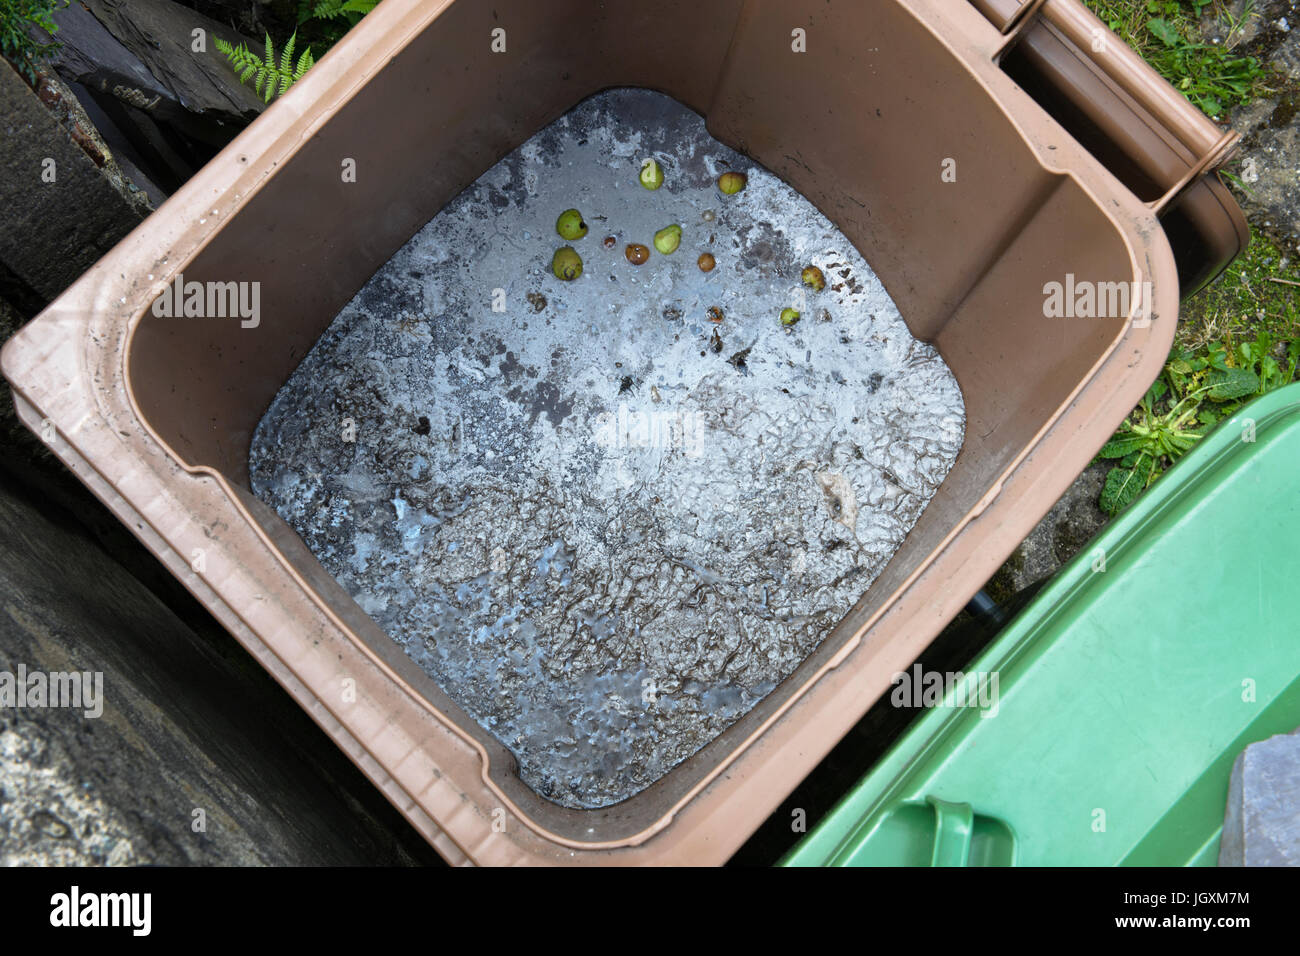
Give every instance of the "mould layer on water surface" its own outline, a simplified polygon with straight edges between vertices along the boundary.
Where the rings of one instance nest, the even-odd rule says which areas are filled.
[[[776,177],[709,137],[701,118],[663,94],[617,89],[592,97],[523,144],[452,201],[384,266],[342,311],[277,396],[257,429],[250,460],[254,491],[286,520],[362,607],[440,686],[518,757],[522,780],[548,799],[572,808],[608,806],[641,791],[724,730],[791,673],[867,589],[916,521],[961,448],[965,416],[957,383],[932,346],[915,341],[868,265],[827,219]],[[570,244],[584,260],[580,277],[564,282],[552,273],[552,256]],[[557,216],[578,208],[589,230],[577,240],[556,235]],[[654,233],[674,223],[682,227],[680,247],[667,256],[653,249]],[[735,169],[748,174],[747,188],[727,197],[714,185],[719,173]],[[643,159],[657,159],[665,182],[652,192],[637,181]],[[799,279],[808,264],[821,268],[826,288],[813,293]],[[648,262],[633,266],[623,252],[632,242],[650,247]],[[789,306],[801,314],[788,328],[777,317]],[[711,272],[696,264],[705,251],[715,258]]]

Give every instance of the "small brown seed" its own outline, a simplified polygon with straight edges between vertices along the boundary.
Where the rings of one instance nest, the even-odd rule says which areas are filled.
[[[707,273],[711,271],[715,268],[716,262],[715,257],[711,254],[706,252],[700,255],[697,261],[698,266],[700,270]]]
[[[645,263],[649,257],[649,250],[647,246],[640,244],[629,244],[626,248],[625,255],[628,261],[635,265],[640,265]]]
[[[609,249],[613,249],[617,241],[615,236],[608,236],[604,238],[603,243],[604,248]]]
[[[721,323],[724,319],[723,311],[718,306],[712,306],[707,309],[706,315],[710,322]]]

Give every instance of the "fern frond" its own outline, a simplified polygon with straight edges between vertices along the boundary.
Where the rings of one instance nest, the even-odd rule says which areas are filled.
[[[296,40],[296,31],[287,42],[281,53],[279,68],[280,73],[286,75],[290,75],[292,70],[293,62],[293,53]]]
[[[351,14],[356,14],[363,16],[373,10],[378,4],[380,0],[318,0],[312,11],[312,18],[324,20],[335,19]]]
[[[333,19],[343,15],[343,0],[321,0],[315,4],[312,15],[318,19]]]
[[[293,79],[296,83],[314,64],[314,60],[309,47],[300,57],[296,68],[293,75]]]
[[[246,48],[242,43],[237,47],[220,38],[215,39],[215,47],[227,58],[242,84],[247,84],[252,78],[254,91],[268,103],[276,96],[282,95],[315,64],[309,47],[300,54],[295,68],[294,61],[296,33],[288,39],[277,58],[273,42],[268,33],[265,38],[265,58],[260,57]]]

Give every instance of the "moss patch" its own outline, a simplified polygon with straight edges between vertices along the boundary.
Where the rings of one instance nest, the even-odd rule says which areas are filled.
[[[1300,336],[1300,264],[1287,257],[1270,238],[1255,233],[1246,251],[1229,266],[1223,274],[1198,295],[1183,304],[1181,323],[1176,334],[1175,347],[1198,352],[1213,340],[1231,344],[1265,331],[1277,342],[1287,342]]]
[[[1003,565],[985,585],[985,590],[994,601],[1000,605],[1006,604],[1019,590],[1019,578],[1025,567],[1026,560],[1022,545],[1017,548]]]

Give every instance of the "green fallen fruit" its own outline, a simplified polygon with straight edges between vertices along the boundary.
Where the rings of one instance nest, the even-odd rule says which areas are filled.
[[[639,178],[641,185],[650,190],[656,190],[661,186],[664,180],[663,172],[657,161],[651,158],[644,161],[639,174]]]
[[[653,240],[656,250],[662,254],[667,255],[675,251],[680,245],[682,233],[681,225],[674,224],[657,231]]]
[[[817,292],[823,291],[825,284],[825,279],[822,270],[815,265],[811,265],[802,270],[802,282]]]
[[[793,326],[799,321],[801,316],[799,312],[793,308],[787,307],[780,314],[780,323],[784,326]]]
[[[552,270],[557,278],[567,281],[575,279],[581,275],[583,270],[582,260],[578,253],[570,246],[565,246],[555,252],[552,263]]]
[[[739,192],[745,188],[747,184],[747,176],[741,172],[729,171],[719,176],[717,184],[721,192],[727,195],[732,195]]]
[[[578,209],[569,209],[560,214],[556,223],[556,231],[563,238],[567,240],[573,240],[580,239],[588,233],[588,227]]]

